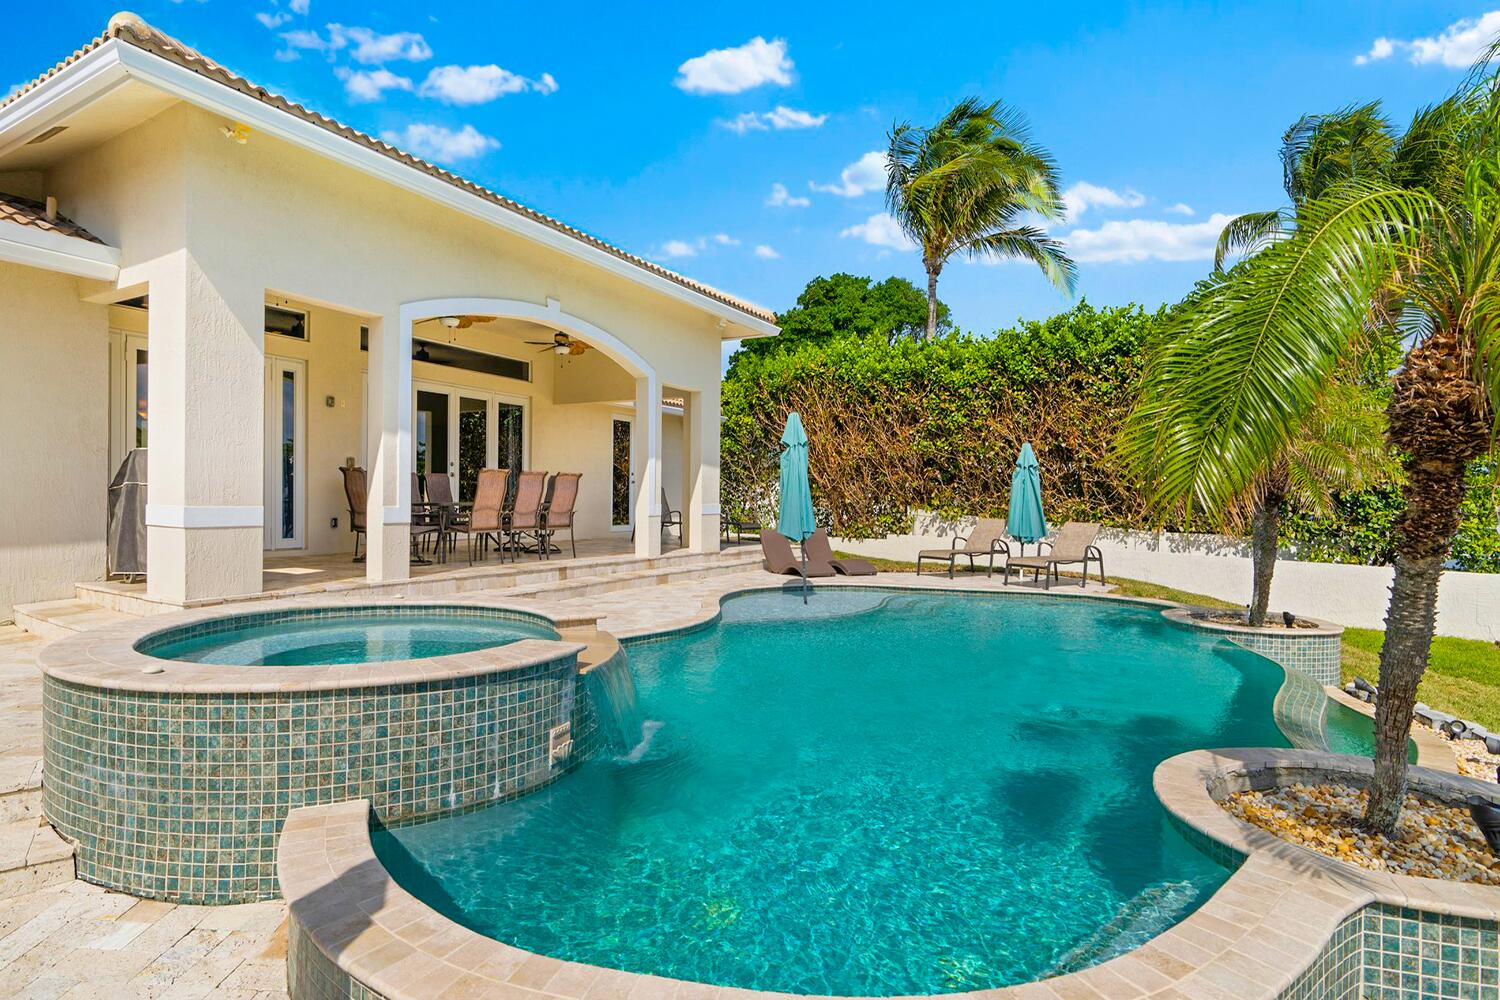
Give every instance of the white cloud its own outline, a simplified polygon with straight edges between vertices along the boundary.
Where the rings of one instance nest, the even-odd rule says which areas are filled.
[[[317,51],[329,51],[329,43],[316,31],[304,29],[295,29],[279,35],[286,47],[276,53],[276,58],[281,61],[288,61],[300,58],[300,50]]]
[[[727,246],[738,246],[741,242],[740,240],[724,233],[719,233],[712,236],[712,241],[718,245]]]
[[[1121,191],[1083,181],[1072,185],[1064,191],[1062,196],[1068,219],[1075,221],[1090,208],[1132,208],[1141,206],[1147,199],[1139,192],[1128,188]]]
[[[341,66],[334,74],[344,82],[346,94],[350,101],[357,103],[367,103],[381,100],[385,91],[390,90],[412,91],[414,83],[408,78],[397,75],[383,68],[379,68],[371,71],[354,71]]]
[[[1141,219],[1108,221],[1095,229],[1076,229],[1062,237],[1074,261],[1129,263],[1151,260],[1176,261],[1211,260],[1220,233],[1233,216],[1216,212],[1203,222],[1179,223]]]
[[[362,27],[348,27],[338,24],[328,24],[329,47],[336,50],[351,46],[350,55],[355,61],[365,64],[382,63],[395,60],[423,61],[432,57],[432,50],[421,34],[407,31],[384,34]]]
[[[492,64],[463,67],[455,65],[439,66],[430,71],[418,90],[419,96],[436,99],[446,104],[464,106],[486,103],[505,95],[531,90],[546,94],[557,91],[557,84],[550,74],[544,73],[540,79],[532,80]]]
[[[288,7],[295,13],[305,15],[309,12],[310,4],[310,0],[290,0]]]
[[[858,160],[841,171],[839,183],[822,185],[810,182],[810,188],[844,197],[855,197],[871,191],[883,189],[886,184],[887,153],[880,151],[872,151],[865,154]]]
[[[681,240],[669,240],[663,244],[656,256],[667,258],[680,258],[696,256],[698,248],[695,244]]]
[[[422,158],[437,162],[450,162],[474,158],[499,148],[501,144],[497,140],[478,131],[470,124],[456,130],[425,123],[413,123],[398,131],[382,132],[383,139]]]
[[[765,206],[776,207],[805,207],[810,205],[810,199],[802,196],[792,196],[784,184],[778,182],[773,184],[770,193],[765,201]]]
[[[1195,213],[1193,208],[1189,205],[1183,202],[1179,202],[1165,208],[1165,211],[1172,214],[1176,214],[1186,216],[1193,216]]]
[[[787,42],[780,38],[769,42],[758,35],[740,47],[713,50],[684,62],[679,66],[675,86],[690,94],[734,94],[770,83],[784,86],[790,84],[794,64],[787,56]]]
[[[820,115],[779,105],[770,112],[745,112],[732,119],[721,120],[720,125],[739,134],[755,131],[803,129],[819,127],[826,122],[828,115],[824,114]]]
[[[1417,65],[1436,64],[1452,68],[1466,68],[1482,56],[1500,33],[1500,10],[1493,10],[1474,18],[1463,18],[1449,25],[1436,35],[1405,40],[1382,37],[1375,40],[1368,52],[1355,57],[1354,64],[1361,65],[1387,59],[1399,51],[1406,53],[1410,62]]]
[[[288,13],[280,11],[273,12],[259,12],[255,14],[255,19],[268,29],[274,29],[292,20],[292,15]]]
[[[775,249],[768,245],[761,244],[754,247],[753,253],[758,258],[766,260],[772,260],[779,259],[780,255]]]
[[[844,238],[857,238],[871,245],[884,248],[905,251],[915,249],[915,245],[902,230],[897,222],[889,214],[879,213],[869,217],[864,223],[855,224],[841,231],[840,236]]]

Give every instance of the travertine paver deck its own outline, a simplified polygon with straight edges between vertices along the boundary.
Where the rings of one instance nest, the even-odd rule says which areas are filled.
[[[285,907],[280,901],[225,907],[194,907],[139,900],[76,880],[0,899],[0,997],[22,1000],[204,1000],[286,1000]],[[580,597],[518,599],[503,592],[464,595],[464,601],[484,600],[539,610],[560,617],[602,614],[601,627],[625,635],[682,627],[711,618],[723,593],[781,583],[761,571],[748,571]],[[0,802],[7,790],[36,789],[41,777],[41,679],[36,657],[45,642],[10,626],[0,627]],[[971,589],[1004,589],[998,578],[960,574],[957,579],[885,573],[875,579],[820,581],[820,585],[841,586],[856,583]],[[1063,585],[1062,592],[1077,592],[1078,587]]]

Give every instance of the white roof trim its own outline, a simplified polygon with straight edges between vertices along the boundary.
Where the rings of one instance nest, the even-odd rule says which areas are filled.
[[[119,272],[120,251],[113,247],[7,220],[0,220],[0,260],[83,277],[111,281],[117,280]]]

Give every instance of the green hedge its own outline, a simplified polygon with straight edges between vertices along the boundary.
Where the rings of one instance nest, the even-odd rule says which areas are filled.
[[[1137,306],[1097,309],[1084,301],[1065,313],[979,338],[955,332],[928,342],[906,338],[839,336],[801,338],[779,350],[765,343],[735,356],[722,387],[722,502],[726,512],[774,520],[780,431],[789,410],[800,412],[812,442],[811,483],[820,518],[839,535],[869,536],[910,531],[910,510],[1004,516],[1015,457],[1022,442],[1031,440],[1043,469],[1044,500],[1051,522],[1085,518],[1120,527],[1150,527],[1142,497],[1110,452],[1115,432],[1133,399],[1146,344],[1162,314]],[[1321,517],[1288,510],[1282,540],[1312,559],[1373,563],[1390,561],[1393,526],[1403,503],[1398,486],[1387,486],[1339,497],[1335,514]],[[1479,462],[1472,471],[1463,525],[1452,554],[1456,568],[1500,573],[1500,536],[1496,530],[1495,466]]]

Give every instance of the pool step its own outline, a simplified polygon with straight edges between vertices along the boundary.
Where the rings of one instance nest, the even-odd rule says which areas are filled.
[[[0,900],[31,892],[47,886],[69,881],[74,878],[73,846],[61,838],[49,824],[37,817],[29,817],[0,824]]]
[[[78,598],[16,605],[13,610],[16,626],[43,639],[62,638],[80,631],[125,620],[134,617]]]

